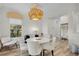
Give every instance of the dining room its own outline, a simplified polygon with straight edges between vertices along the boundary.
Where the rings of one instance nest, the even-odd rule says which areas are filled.
[[[78,49],[79,47],[78,40],[79,42],[78,37],[78,33],[79,29],[78,24],[79,26],[78,22],[78,18],[79,12],[78,10],[79,4],[73,3],[54,3],[56,4],[52,3],[21,3],[0,3],[0,19],[1,17],[0,24],[0,56],[74,56],[79,54],[79,50]]]

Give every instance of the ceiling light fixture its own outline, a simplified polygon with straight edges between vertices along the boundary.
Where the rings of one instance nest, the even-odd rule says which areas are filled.
[[[37,4],[33,4],[31,9],[30,10],[28,14],[30,19],[33,20],[38,21],[36,20],[41,20],[43,16],[43,12],[39,7]]]

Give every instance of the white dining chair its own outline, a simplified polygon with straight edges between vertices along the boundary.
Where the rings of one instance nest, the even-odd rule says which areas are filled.
[[[54,56],[54,52],[56,40],[56,37],[52,37],[54,38],[49,41],[51,42],[48,42],[42,45],[43,49],[43,56],[44,54],[45,51],[53,53],[52,54],[52,56]]]
[[[27,44],[25,43],[24,42],[24,38],[22,37],[21,36],[18,40],[19,50],[19,54],[22,55],[26,55],[28,50]]]
[[[17,49],[17,40],[13,38],[7,37],[2,37],[1,40],[2,44],[2,48],[7,47],[8,49],[11,48],[14,44],[15,45]],[[11,47],[10,47],[10,46],[11,46]]]
[[[36,56],[41,54],[42,50],[42,48],[38,42],[29,40],[27,42],[29,55]]]

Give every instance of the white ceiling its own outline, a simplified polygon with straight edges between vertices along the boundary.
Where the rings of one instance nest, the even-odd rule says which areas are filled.
[[[41,8],[44,10],[44,16],[48,18],[55,18],[55,17],[58,17],[67,14],[71,13],[72,11],[75,11],[76,8],[78,8],[79,11],[79,8],[78,7],[79,7],[79,4],[73,4],[73,3],[70,3],[68,4],[68,3],[44,3],[43,4],[41,3],[41,4],[39,4]],[[31,6],[32,6],[32,4],[27,4],[27,3],[15,3],[15,4],[14,3],[5,3],[5,4],[0,4],[1,6],[5,6],[16,10],[22,13],[22,14],[27,15],[27,13]],[[77,6],[78,6],[78,7]]]

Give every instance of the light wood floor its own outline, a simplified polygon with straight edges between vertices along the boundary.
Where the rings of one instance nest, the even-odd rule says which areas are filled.
[[[69,48],[68,47],[68,41],[66,40],[60,40],[58,41],[57,41],[55,50],[54,51],[54,55],[57,56],[75,56],[75,54],[71,52]],[[20,52],[19,48],[13,48],[9,50],[7,50],[5,49],[0,52],[0,56],[20,56]],[[22,56],[28,56],[28,52],[24,53],[26,52],[22,53]],[[50,53],[45,56],[51,56],[51,53]]]

